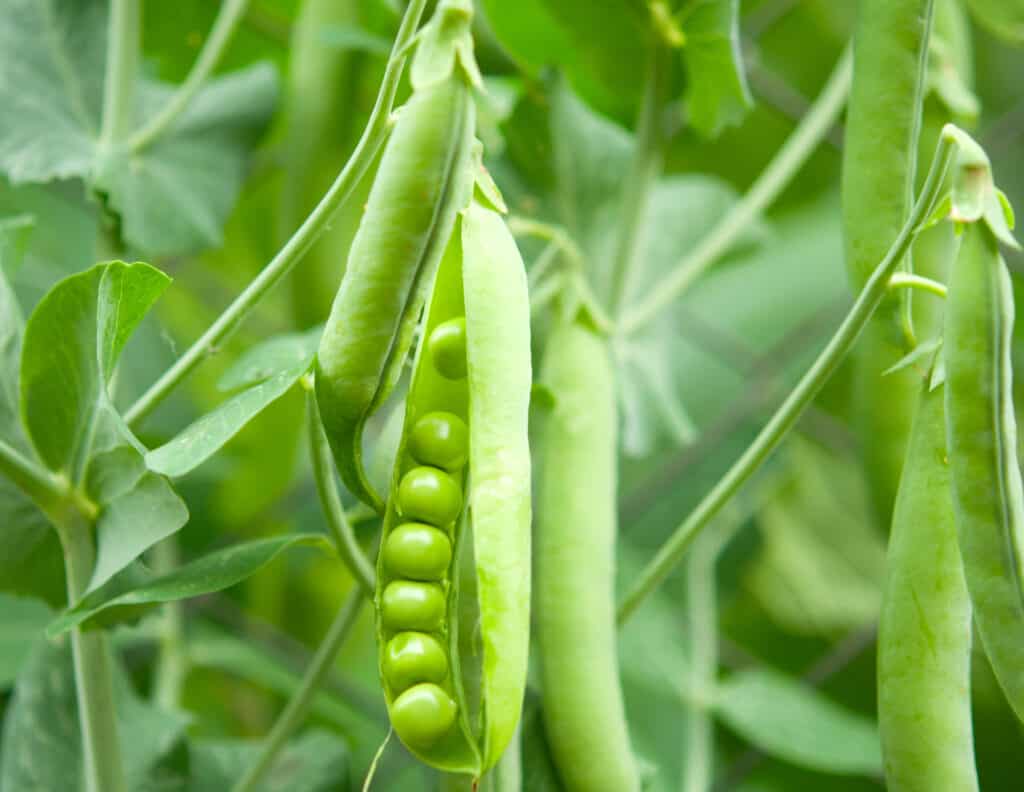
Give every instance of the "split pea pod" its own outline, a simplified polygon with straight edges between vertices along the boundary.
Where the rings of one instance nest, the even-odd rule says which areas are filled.
[[[993,234],[985,222],[967,223],[950,281],[944,344],[946,367],[946,413],[956,521],[965,574],[982,642],[996,676],[1016,716],[1024,721],[1024,498],[1016,453],[1017,437],[1012,395],[1011,347],[1014,307],[1010,278]]]
[[[378,569],[377,611],[381,674],[389,713],[397,735],[415,756],[440,770],[479,777],[496,763],[513,736],[520,715],[525,688],[529,641],[531,496],[528,415],[532,379],[529,334],[529,303],[523,262],[501,215],[476,199],[459,217],[434,283],[406,406],[405,424],[395,466]]]
[[[555,394],[556,403],[543,428],[541,475],[536,542],[536,624],[541,668],[543,716],[553,758],[566,789],[575,792],[628,792],[639,789],[638,769],[629,741],[617,659],[614,590],[615,575],[617,426],[612,368],[604,342],[593,332],[576,322],[561,326],[550,336],[541,379]]]
[[[322,419],[343,481],[354,495],[382,512],[383,502],[370,484],[363,467],[361,442],[365,423],[393,390],[406,360],[423,303],[452,230],[458,210],[466,205],[471,187],[470,162],[476,117],[471,92],[478,80],[469,28],[473,7],[465,0],[443,0],[420,36],[411,71],[413,95],[402,108],[385,149],[361,221],[350,250],[347,267],[322,336],[317,358],[316,393]]]
[[[887,787],[893,792],[931,792],[940,788],[952,792],[975,792],[978,788],[973,749],[970,691],[971,609],[958,546],[946,443],[943,389],[930,390],[926,383],[920,393],[896,501],[888,554],[887,573],[880,618],[878,646],[878,712]]]
[[[910,212],[927,64],[928,40],[933,0],[860,0],[854,36],[854,73],[847,115],[841,187],[846,266],[855,290],[860,291],[898,234]],[[889,522],[918,387],[911,371],[897,371],[883,378],[882,373],[904,356],[899,296],[886,298],[861,339],[855,365],[855,380],[858,433],[861,439],[876,513],[882,523]]]

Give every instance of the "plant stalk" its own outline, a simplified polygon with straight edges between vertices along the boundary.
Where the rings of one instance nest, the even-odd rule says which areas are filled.
[[[847,355],[886,293],[890,277],[905,255],[922,224],[935,204],[956,145],[955,138],[944,131],[940,139],[930,172],[910,216],[883,260],[874,271],[853,306],[828,344],[748,448],[668,539],[638,576],[618,607],[618,623],[624,624],[646,596],[660,585],[683,557],[692,541],[768,457],[788,432]]]
[[[212,73],[224,52],[234,32],[246,11],[249,0],[224,0],[201,51],[187,76],[164,107],[130,138],[129,146],[134,153],[140,151],[160,137],[181,115]]]
[[[65,482],[24,456],[15,447],[0,439],[0,474],[10,480],[23,491],[46,513],[50,513],[68,496],[68,488]]]
[[[77,626],[71,633],[71,638],[80,728],[82,737],[84,773],[87,792],[128,792],[122,761],[113,684],[113,661],[106,631],[97,629],[86,631]],[[87,589],[95,561],[90,524],[70,508],[69,515],[58,524],[58,532],[63,546],[69,603],[75,604]]]
[[[159,655],[153,689],[153,699],[162,708],[172,711],[178,708],[189,664],[184,642],[184,608],[181,599],[163,604],[163,622],[160,627]],[[154,547],[151,555],[154,571],[159,574],[169,573],[178,567],[180,560],[177,537],[172,534]]]
[[[363,592],[356,588],[345,599],[309,665],[298,688],[281,713],[264,741],[259,756],[233,788],[231,792],[252,792],[270,769],[287,740],[305,719],[317,690],[329,674],[337,655],[355,622],[364,599]]]
[[[407,8],[393,46],[378,96],[363,133],[351,156],[318,205],[271,261],[205,332],[126,412],[125,419],[129,425],[135,426],[163,401],[248,315],[264,296],[283,279],[323,231],[339,208],[344,204],[369,167],[391,127],[390,115],[409,48],[426,4],[426,0],[412,0]]]
[[[657,284],[634,306],[623,312],[619,330],[625,334],[631,334],[642,328],[679,297],[720,258],[731,248],[737,239],[766,208],[773,203],[823,140],[841,112],[849,93],[852,75],[852,53],[847,49],[840,58],[821,93],[794,131],[748,191],[684,259]]]
[[[139,0],[111,0],[109,17],[102,120],[99,142],[102,147],[108,148],[126,139],[130,133],[133,122],[134,102],[134,92],[138,63],[141,21]]]

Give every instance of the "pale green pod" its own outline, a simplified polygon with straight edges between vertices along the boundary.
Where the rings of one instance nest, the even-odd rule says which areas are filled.
[[[1024,721],[1024,505],[1024,491],[1017,459],[1017,435],[1013,403],[1011,353],[1014,307],[1011,280],[993,234],[985,221],[967,224],[949,286],[944,348],[946,367],[946,415],[956,520],[966,579],[981,639],[996,676],[1016,716]]]
[[[383,512],[383,504],[363,469],[361,444],[364,424],[393,390],[408,354],[415,327],[458,212],[467,203],[472,182],[470,163],[476,116],[471,92],[475,75],[454,59],[455,43],[449,41],[452,26],[468,35],[469,18],[461,11],[450,11],[450,3],[443,3],[424,32],[413,63],[414,93],[401,110],[384,152],[363,217],[350,250],[346,271],[319,346],[316,373],[316,392],[322,418],[343,481],[354,495]],[[454,52],[448,70],[433,70],[422,77],[425,68],[438,62],[439,38]]]
[[[958,545],[946,444],[943,388],[929,392],[926,384],[921,391],[896,501],[888,554],[887,574],[880,617],[878,645],[878,714],[887,787],[892,792],[976,792],[978,784],[974,758],[970,693],[971,609]]]
[[[638,767],[631,749],[618,670],[614,593],[617,516],[617,423],[612,369],[604,342],[594,333],[576,322],[558,328],[549,340],[540,380],[553,391],[557,403],[543,426],[540,487],[535,545],[535,618],[541,666],[543,716],[549,742],[561,779],[570,792],[631,792],[639,789]]]

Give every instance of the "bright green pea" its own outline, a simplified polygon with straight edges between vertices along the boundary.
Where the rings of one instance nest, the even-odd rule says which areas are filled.
[[[469,456],[469,431],[464,421],[458,416],[449,412],[439,411],[426,414],[415,423],[409,437],[409,448],[413,456],[421,463],[442,468],[449,471],[457,470],[465,465]]]
[[[393,690],[402,691],[416,684],[426,682],[441,683],[448,674],[448,660],[443,648],[437,640],[428,634],[417,632],[401,632],[394,636],[387,644],[383,661],[384,676]]]
[[[391,708],[391,721],[400,738],[410,746],[420,748],[428,746],[443,737],[454,725],[456,712],[456,704],[444,690],[435,684],[423,683],[408,689],[395,700]]]
[[[391,630],[419,630],[428,632],[438,630],[443,622],[446,610],[445,598],[441,587],[432,583],[398,580],[391,583],[384,589],[381,605],[381,614],[384,624]]]
[[[438,372],[447,379],[456,380],[465,378],[467,374],[466,339],[466,322],[464,317],[459,317],[444,322],[438,325],[431,334],[428,341],[428,347],[431,358]]]
[[[414,580],[433,581],[440,580],[444,577],[452,558],[452,547],[449,538],[437,528],[421,523],[406,523],[399,526],[388,535],[382,550],[384,565],[395,576]]]
[[[462,509],[463,499],[461,488],[458,482],[445,472],[437,468],[422,466],[408,471],[401,480],[398,491],[398,508],[403,515],[409,518],[422,521],[438,526],[445,526],[453,522]]]

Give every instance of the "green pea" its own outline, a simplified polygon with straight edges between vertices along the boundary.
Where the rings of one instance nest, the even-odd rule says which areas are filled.
[[[438,372],[447,379],[456,380],[465,378],[467,374],[466,339],[466,322],[464,317],[459,317],[439,324],[430,335],[428,342],[428,349],[432,360]]]
[[[392,724],[402,741],[415,748],[421,748],[431,745],[447,734],[454,724],[456,712],[456,704],[448,694],[436,684],[424,683],[410,688],[400,695],[393,703],[390,712]]]
[[[453,522],[462,509],[463,498],[460,484],[444,471],[433,467],[421,466],[408,471],[401,480],[398,491],[398,509],[404,516],[439,526],[445,526]]]
[[[415,423],[409,437],[409,450],[419,462],[452,471],[458,470],[466,464],[469,456],[469,431],[464,421],[458,416],[449,412],[438,411],[426,414]]]
[[[444,577],[452,558],[452,546],[448,537],[438,529],[422,523],[406,523],[399,526],[388,535],[382,551],[384,566],[395,576],[414,580],[433,581],[440,580]]]
[[[382,595],[381,612],[382,620],[387,627],[394,630],[419,630],[429,632],[439,629],[445,617],[446,607],[444,594],[440,586],[430,583],[398,580],[391,583],[386,587]]]
[[[426,682],[441,683],[448,674],[448,662],[444,649],[438,641],[428,634],[417,632],[400,632],[387,643],[383,660],[383,674],[393,690],[404,690],[416,684]]]

